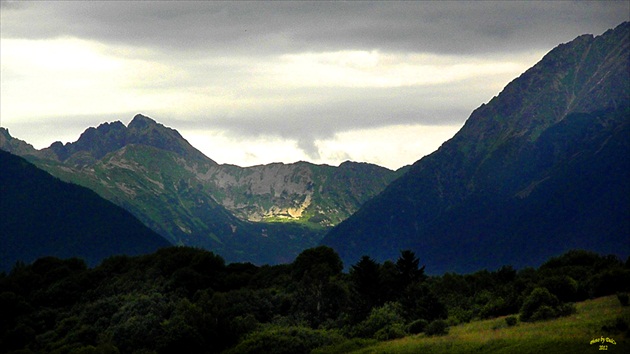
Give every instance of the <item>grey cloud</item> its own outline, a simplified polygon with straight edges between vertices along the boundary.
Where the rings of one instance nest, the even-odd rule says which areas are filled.
[[[582,33],[598,33],[628,19],[628,3],[624,1],[616,2],[553,2],[459,2],[172,2],[152,1],[104,2],[36,2],[23,7],[3,6],[3,36],[13,37],[36,38],[66,35],[112,43],[169,50],[202,51],[208,53],[232,52],[249,53],[289,52],[349,49],[377,49],[393,51],[426,51],[438,53],[481,53],[518,50],[524,46],[530,48],[546,48],[571,39]]]
[[[248,81],[250,72],[238,70],[259,60],[289,53],[346,50],[381,50],[387,52],[427,52],[457,55],[509,55],[525,51],[546,51],[583,33],[598,34],[628,19],[629,2],[589,1],[523,1],[463,2],[459,1],[387,2],[211,2],[155,1],[3,2],[0,23],[1,38],[21,38],[36,39],[68,36],[97,41],[111,45],[154,50],[157,62],[175,63],[190,75],[163,84],[181,89],[204,88],[211,84],[228,91],[241,89],[240,84]],[[224,129],[234,136],[244,138],[267,135],[297,140],[300,148],[313,157],[318,157],[314,141],[332,137],[335,133],[360,128],[375,128],[393,124],[461,124],[473,110],[491,97],[480,97],[464,83],[454,85],[376,89],[307,88],[274,93],[272,88],[259,89],[261,98],[279,95],[310,97],[306,102],[295,104],[287,99],[287,104],[238,110],[234,113],[218,112],[198,112],[191,118],[164,111],[142,112],[175,129],[197,128]],[[119,116],[97,117],[103,121],[121,120],[126,124],[137,111]],[[227,58],[225,63],[206,65],[207,58]],[[229,63],[230,58],[246,58],[248,63]],[[91,121],[81,128],[98,124]]]
[[[318,151],[315,145],[315,140],[331,138],[338,132],[384,127],[389,125],[408,124],[437,125],[460,124],[480,102],[459,102],[459,105],[450,105],[448,96],[438,99],[440,87],[423,88],[411,87],[367,89],[310,89],[314,95],[321,97],[321,102],[316,101],[297,104],[288,104],[267,109],[245,110],[232,115],[214,114],[210,112],[193,117],[186,117],[186,121],[174,119],[172,125],[188,129],[193,128],[218,129],[228,132],[231,136],[245,140],[249,138],[263,136],[273,136],[296,140],[299,147],[312,158],[317,158]]]

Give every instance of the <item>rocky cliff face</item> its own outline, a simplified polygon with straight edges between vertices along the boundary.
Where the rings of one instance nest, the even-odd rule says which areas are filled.
[[[375,165],[347,162],[338,167],[311,164],[305,161],[292,164],[277,163],[243,168],[221,165],[210,168],[205,174],[198,175],[200,179],[208,182],[214,188],[217,201],[240,217],[251,221],[280,220],[287,220],[301,221],[322,226],[332,226],[351,215],[361,204],[381,191],[397,175],[392,171]]]
[[[329,233],[322,243],[334,247],[350,265],[365,253],[379,259],[395,258],[399,249],[413,248],[432,272],[454,271],[464,272],[511,263],[518,266],[530,265],[570,248],[584,247],[603,252],[628,253],[627,239],[630,235],[630,202],[627,198],[630,178],[628,164],[628,128],[630,113],[630,23],[625,23],[597,37],[586,35],[555,48],[538,63],[506,86],[500,94],[473,112],[463,128],[436,152],[415,163],[405,175],[392,183],[381,195],[369,201],[355,214]]]

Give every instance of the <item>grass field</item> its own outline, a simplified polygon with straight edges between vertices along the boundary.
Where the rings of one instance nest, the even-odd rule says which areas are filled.
[[[630,323],[630,307],[622,307],[615,295],[577,303],[577,313],[571,316],[549,321],[530,323],[518,322],[514,327],[507,327],[504,317],[488,320],[478,321],[451,327],[448,335],[440,337],[427,337],[423,334],[407,337],[397,340],[379,343],[353,351],[351,353],[405,353],[503,353],[507,354],[518,353],[630,353],[630,342],[627,335],[629,330],[619,330],[614,327],[618,318],[624,319],[626,323]],[[595,339],[603,338],[605,343],[596,342],[590,343]],[[615,344],[605,342],[606,338],[614,340]],[[332,353],[336,348],[330,348]]]

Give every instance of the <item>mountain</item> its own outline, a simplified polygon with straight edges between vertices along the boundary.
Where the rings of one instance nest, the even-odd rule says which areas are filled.
[[[545,259],[573,248],[580,248],[627,257],[630,253],[630,77],[630,23],[626,22],[600,36],[583,35],[552,50],[540,62],[507,85],[499,95],[474,111],[460,131],[432,154],[416,162],[405,175],[393,182],[378,196],[367,202],[352,216],[330,231],[321,242],[339,252],[346,264],[353,264],[364,254],[380,260],[396,258],[401,249],[413,249],[431,273],[467,272],[509,264],[519,267],[538,265]]]
[[[18,261],[30,262],[42,256],[79,257],[91,265],[95,265],[108,256],[121,254],[134,255],[154,252],[158,248],[170,246],[169,242],[145,226],[125,210],[102,198],[89,189],[60,181],[21,158],[4,151],[0,151],[0,251],[0,270],[8,270]]]
[[[43,151],[49,151],[54,153],[59,161],[67,162],[74,165],[86,165],[96,162],[108,154],[129,145],[134,144],[150,146],[158,149],[175,153],[193,161],[202,161],[212,164],[216,164],[192,146],[175,130],[164,126],[145,116],[137,114],[126,128],[120,121],[112,123],[103,123],[97,128],[88,128],[76,142],[63,144],[57,141]]]
[[[76,142],[64,144],[58,142],[45,149],[39,150],[22,148],[27,144],[11,137],[6,129],[1,135],[5,137],[0,148],[20,154],[58,178],[87,187],[128,210],[144,223],[175,244],[195,246],[215,251],[230,261],[248,261],[256,263],[270,263],[289,262],[304,249],[316,245],[329,227],[339,223],[358,209],[361,204],[381,191],[399,174],[386,168],[364,163],[346,162],[337,167],[300,162],[289,164],[279,163],[248,167],[218,164],[191,146],[176,130],[166,127],[150,118],[139,114],[126,127],[122,122],[106,123],[86,130]]]

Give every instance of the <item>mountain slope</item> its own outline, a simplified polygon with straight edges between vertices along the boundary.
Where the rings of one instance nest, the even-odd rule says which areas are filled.
[[[136,115],[127,126],[119,122],[104,123],[97,127],[87,129],[76,142],[64,144],[56,143],[40,151],[23,147],[28,145],[13,138],[4,130],[0,148],[22,154],[35,164],[57,177],[89,188],[128,210],[144,223],[173,243],[201,247],[217,252],[230,261],[250,261],[256,263],[274,263],[291,261],[302,250],[317,244],[328,227],[337,224],[359,208],[361,204],[384,189],[387,184],[397,176],[396,172],[371,164],[346,162],[338,167],[300,162],[292,164],[279,163],[242,168],[234,165],[219,165],[194,148],[175,130],[164,126],[145,116]]]
[[[152,252],[161,247],[166,247],[170,245],[166,240],[148,228],[123,209],[100,197],[91,190],[58,180],[19,157],[4,151],[0,151],[0,224],[0,269],[7,270],[18,260],[30,262],[41,256],[78,257],[85,259],[89,265],[94,265],[104,258],[118,254],[134,255]]]
[[[627,256],[630,252],[630,177],[628,131],[630,113],[629,44],[630,23],[625,23],[597,37],[586,35],[555,48],[537,64],[505,87],[501,94],[473,112],[463,128],[437,151],[414,164],[405,175],[395,181],[379,196],[369,201],[356,213],[327,234],[322,243],[334,247],[348,265],[365,253],[379,259],[395,258],[400,249],[413,248],[430,272],[439,273],[447,271],[467,272],[486,267],[491,268],[510,263],[516,266],[534,265],[567,249],[579,247]]]

